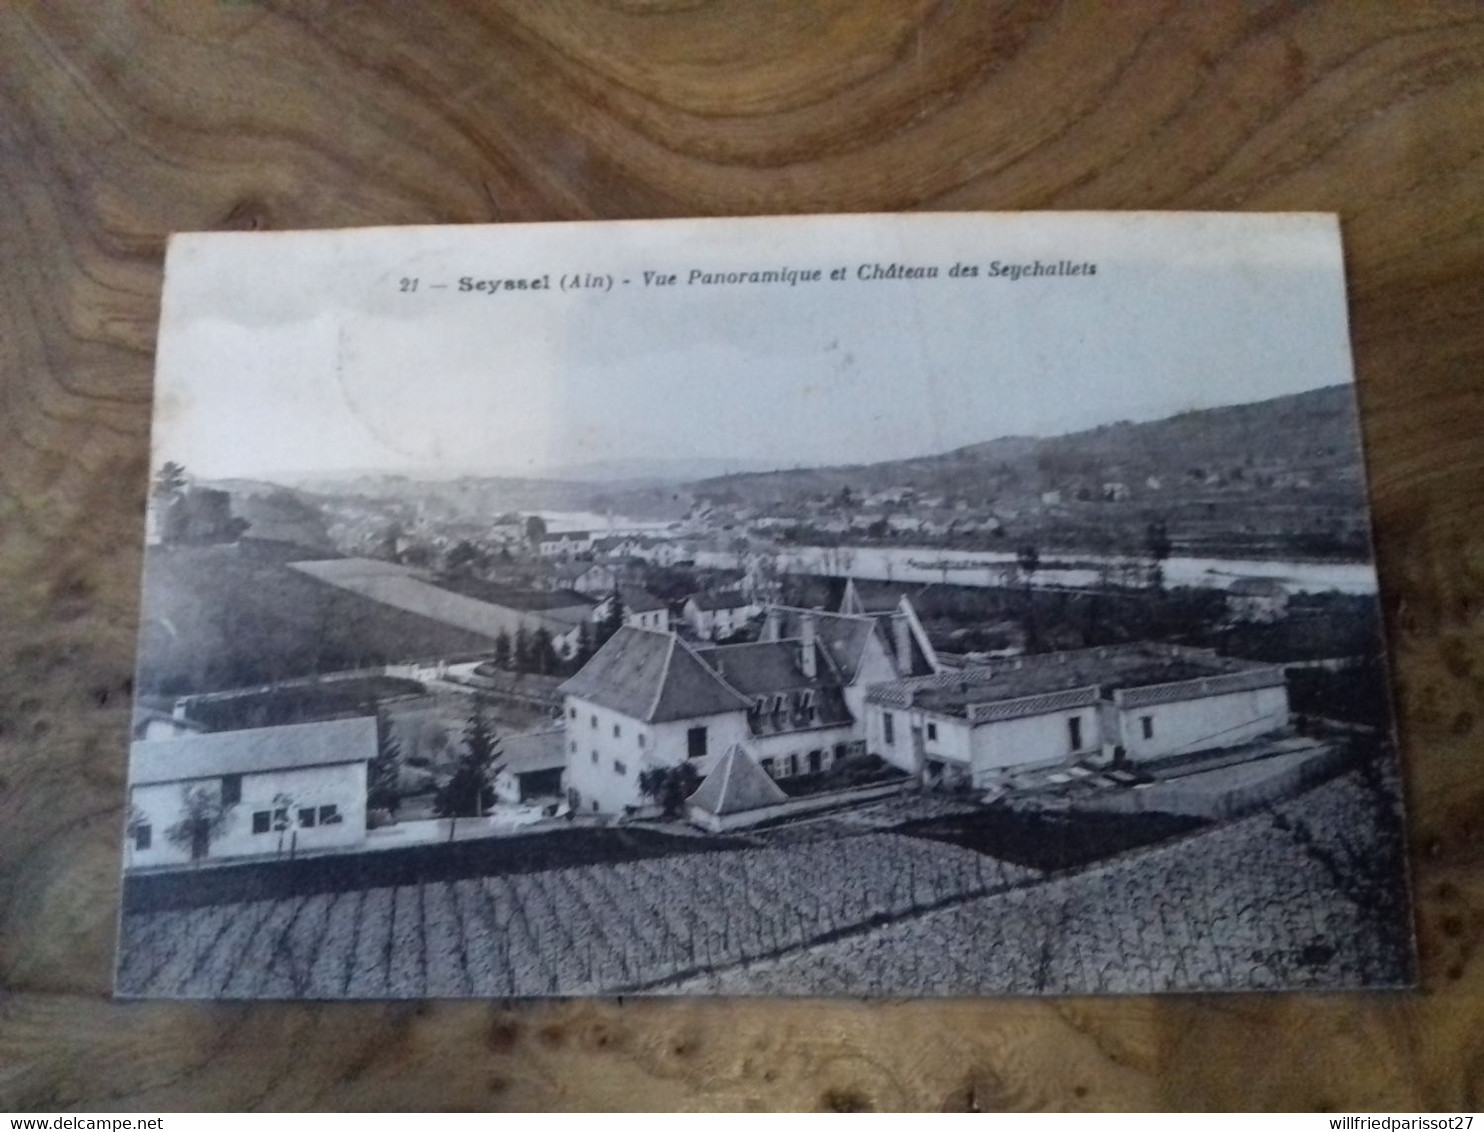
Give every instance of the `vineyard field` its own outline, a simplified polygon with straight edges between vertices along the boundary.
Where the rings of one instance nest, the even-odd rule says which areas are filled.
[[[1410,985],[1412,958],[1386,943],[1407,933],[1383,930],[1335,887],[1325,869],[1271,814],[1260,815],[1083,871],[955,904],[756,964],[743,965],[678,983],[672,989],[683,994],[1070,994]],[[1301,813],[1329,848],[1355,832],[1361,805],[1353,775],[1326,784],[1280,809]]]
[[[697,973],[779,955],[874,924],[1002,891],[1033,877],[1031,871],[965,850],[890,833],[870,832],[787,844],[579,867],[217,904],[197,909],[136,912],[124,915],[118,974],[119,994],[150,997],[295,998],[573,995],[654,986]]]
[[[1404,891],[1378,901],[1334,871],[1336,862],[1375,861],[1381,874],[1400,875],[1374,817],[1374,796],[1352,772],[1260,813],[1076,869],[1045,873],[941,840],[871,825],[890,812],[802,824],[760,836],[747,847],[481,876],[460,875],[356,889],[125,913],[116,986],[124,996],[291,999],[551,996],[622,992],[859,995],[1095,993],[1405,985],[1413,972]]]

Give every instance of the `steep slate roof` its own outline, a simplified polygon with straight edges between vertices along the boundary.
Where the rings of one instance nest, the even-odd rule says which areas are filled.
[[[233,774],[250,774],[367,761],[377,753],[376,719],[370,715],[356,718],[184,736],[167,739],[135,741],[130,748],[129,783],[134,786],[212,778]]]
[[[748,709],[752,702],[722,679],[674,634],[623,626],[598,651],[579,672],[565,682],[559,691],[645,722],[663,722]]]
[[[726,646],[695,647],[695,654],[739,692],[751,696],[803,689],[836,682],[827,664],[816,661],[817,678],[811,679],[804,674],[800,661],[802,646],[799,641],[760,641]]]
[[[737,813],[787,801],[787,796],[760,766],[750,753],[739,744],[735,744],[722,755],[701,785],[687,800],[690,805],[717,815]]]
[[[840,685],[840,677],[827,654],[816,644],[816,677],[805,676],[800,662],[803,646],[799,640],[782,640],[695,649],[696,654],[732,687],[746,696],[754,705],[747,718],[754,736],[844,725],[853,720]],[[758,701],[780,694],[788,696],[788,701],[776,712],[755,707]],[[813,691],[813,713],[804,710],[798,693]]]
[[[780,635],[785,638],[796,638],[802,635],[801,623],[804,617],[812,614],[815,620],[817,640],[829,656],[845,684],[852,684],[856,680],[867,642],[876,628],[871,616],[834,614],[786,608],[779,608]]]

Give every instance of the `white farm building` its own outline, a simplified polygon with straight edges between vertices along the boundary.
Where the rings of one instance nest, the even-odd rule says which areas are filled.
[[[933,676],[882,683],[869,689],[865,728],[868,748],[904,770],[923,776],[926,781],[961,782],[980,788],[993,786],[1011,771],[1088,761],[1137,763],[1239,745],[1288,725],[1289,705],[1283,667],[1223,658],[1209,651],[1162,644],[1136,644],[1025,656]]]
[[[137,741],[131,747],[129,782],[130,815],[125,856],[129,868],[191,865],[194,847],[183,835],[170,833],[181,828],[194,804],[200,809],[223,811],[224,817],[198,836],[193,857],[213,861],[357,848],[364,842],[366,826],[367,768],[377,749],[376,721],[373,716]]]

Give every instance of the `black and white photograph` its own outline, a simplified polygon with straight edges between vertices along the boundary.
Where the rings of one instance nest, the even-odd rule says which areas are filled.
[[[1410,987],[1416,981],[1402,795],[1350,349],[1340,227],[1328,214],[987,213],[584,223],[186,235],[171,239],[158,347],[143,596],[128,781],[116,992],[137,998],[306,999],[656,995],[891,996],[1046,995]]]

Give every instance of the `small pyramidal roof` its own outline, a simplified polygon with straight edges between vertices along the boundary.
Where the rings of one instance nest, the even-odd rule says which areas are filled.
[[[733,814],[787,801],[788,797],[742,745],[735,744],[722,755],[701,785],[688,799],[689,804],[715,815]]]

